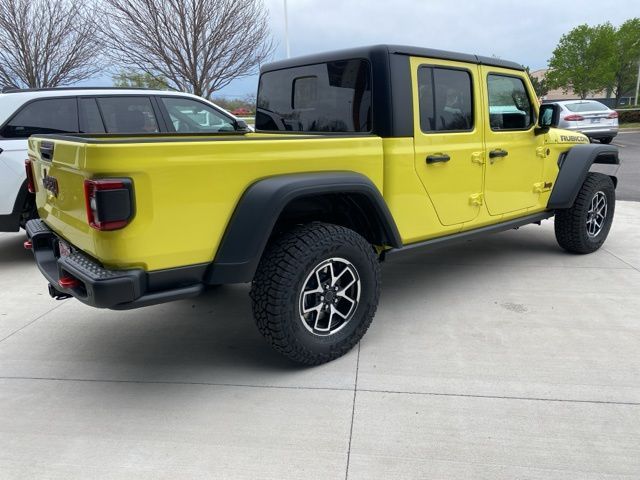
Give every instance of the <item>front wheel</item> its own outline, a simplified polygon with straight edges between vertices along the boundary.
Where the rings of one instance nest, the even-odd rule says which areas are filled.
[[[251,295],[255,320],[261,333],[275,349],[296,362],[309,365],[322,364],[344,355],[362,338],[371,323],[376,310],[380,291],[380,269],[378,259],[372,246],[362,236],[347,228],[325,223],[312,223],[295,227],[270,243],[264,254],[252,283]]]
[[[606,239],[610,230],[615,210],[615,187],[610,177],[603,174],[590,172],[580,190],[572,207],[558,212],[555,217],[555,235],[560,246],[570,252],[583,254],[590,253],[600,248]]]

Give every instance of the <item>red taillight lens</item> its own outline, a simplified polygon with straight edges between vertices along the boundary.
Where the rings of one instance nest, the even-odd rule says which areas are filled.
[[[575,114],[571,114],[564,117],[564,120],[569,121],[580,121],[584,120],[584,117],[580,115]]]
[[[28,160],[25,160],[25,167],[27,182],[27,188],[30,193],[36,193],[35,181],[34,178],[32,161],[30,159],[26,159]]]
[[[98,230],[116,230],[125,227],[130,221],[133,216],[133,193],[131,180],[127,179],[96,179],[94,180],[85,180],[84,187],[87,217],[90,226]]]
[[[618,118],[618,113],[614,111],[615,112],[611,112],[607,117],[607,118],[612,119]]]

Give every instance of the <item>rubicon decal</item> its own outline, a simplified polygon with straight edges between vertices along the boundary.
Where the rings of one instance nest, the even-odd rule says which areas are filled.
[[[574,135],[569,136],[565,135],[560,135],[560,138],[562,142],[576,143],[589,143],[589,141],[586,137],[582,136]]]

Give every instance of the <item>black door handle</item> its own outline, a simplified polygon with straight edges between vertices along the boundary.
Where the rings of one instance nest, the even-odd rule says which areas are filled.
[[[443,162],[447,162],[450,160],[450,156],[447,154],[433,154],[435,155],[430,155],[426,157],[426,163],[429,164]]]
[[[495,158],[504,157],[508,156],[508,151],[500,149],[496,149],[489,152],[489,158]]]

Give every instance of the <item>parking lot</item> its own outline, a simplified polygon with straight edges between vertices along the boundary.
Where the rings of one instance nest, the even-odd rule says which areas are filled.
[[[623,161],[613,230],[601,251],[583,257],[562,252],[555,242],[552,221],[433,251],[410,254],[383,266],[383,293],[375,322],[357,349],[329,364],[313,368],[295,367],[267,346],[252,322],[247,285],[222,287],[199,298],[125,312],[94,310],[75,300],[52,301],[30,253],[22,248],[24,234],[0,234],[0,479],[166,478],[381,479],[432,478],[463,479],[587,479],[640,478],[640,202],[640,133],[625,133],[616,138]]]

